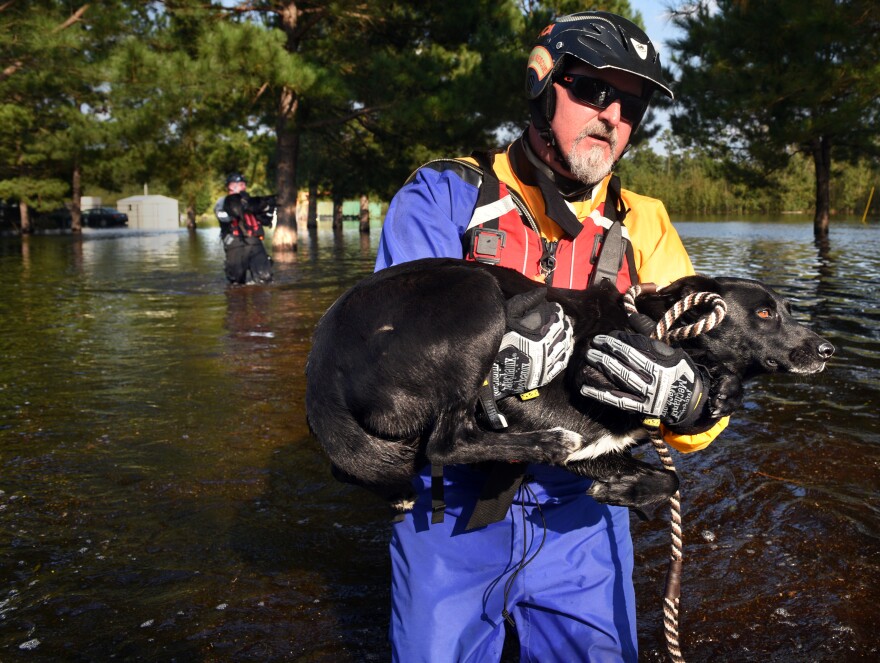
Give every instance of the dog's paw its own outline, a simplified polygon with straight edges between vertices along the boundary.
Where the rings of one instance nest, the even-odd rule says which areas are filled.
[[[390,504],[391,509],[396,513],[403,514],[413,510],[415,503],[415,497],[413,494],[412,496],[402,497],[398,499],[391,501]]]
[[[674,472],[663,470],[651,470],[634,474],[627,474],[619,473],[602,480],[594,480],[587,494],[599,502],[611,505],[627,507],[638,509],[648,509],[669,499],[679,489],[679,478]]]
[[[554,436],[554,442],[550,444],[542,444],[542,449],[548,454],[545,462],[565,464],[585,447],[586,441],[583,436],[573,431],[560,427],[555,427],[546,431]]]
[[[744,395],[742,382],[738,376],[730,373],[726,373],[712,380],[710,388],[710,400],[709,405],[711,416],[715,418],[731,415],[742,407]]]

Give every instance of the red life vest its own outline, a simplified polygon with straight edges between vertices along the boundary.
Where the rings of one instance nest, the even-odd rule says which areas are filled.
[[[239,221],[238,219],[234,219],[232,223],[232,234],[240,237],[245,236],[256,237],[263,240],[264,235],[262,225],[254,215],[245,211],[243,221]]]
[[[520,272],[533,279],[558,287],[583,290],[590,284],[606,278],[614,281],[618,290],[623,292],[637,281],[632,248],[623,221],[627,211],[620,200],[619,180],[614,176],[608,188],[608,198],[583,222],[583,229],[575,238],[567,235],[556,242],[551,242],[542,237],[537,225],[522,199],[503,182],[498,180],[491,168],[491,161],[483,155],[474,154],[483,171],[477,203],[467,230],[462,238],[465,259],[504,266]],[[606,217],[605,211],[608,207],[614,221]]]
[[[231,218],[230,230],[232,235],[238,237],[255,237],[262,240],[264,236],[263,229],[263,225],[253,212],[247,211],[247,200],[250,198],[247,193],[243,192],[238,194],[231,194],[224,203],[224,209]],[[228,199],[235,195],[239,196],[241,203],[241,219],[236,212],[227,205]]]

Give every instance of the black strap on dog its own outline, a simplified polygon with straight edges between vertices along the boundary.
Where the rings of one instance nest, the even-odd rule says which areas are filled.
[[[497,462],[492,465],[478,501],[466,527],[466,532],[499,521],[504,518],[524,477],[526,465],[521,463],[510,464]],[[482,407],[493,428],[497,430],[507,427],[507,421],[497,409],[492,384],[492,373],[479,389],[479,396]]]
[[[508,426],[506,419],[497,408],[492,381],[493,379],[491,372],[488,377],[478,390],[478,396],[480,404],[490,424],[494,430],[502,430]]]
[[[492,383],[492,377],[491,373],[478,390],[479,401],[486,416],[493,429],[500,430],[507,427],[507,421],[497,408]],[[445,505],[443,479],[443,465],[432,464],[431,469],[432,517],[432,523],[442,523],[444,519]]]
[[[435,524],[444,522],[445,508],[443,477],[443,465],[431,464],[431,470],[432,524]]]
[[[523,482],[527,466],[525,463],[507,463],[495,462],[492,466],[475,507],[466,527],[466,531],[484,527],[492,523],[503,520],[512,503],[516,493]]]

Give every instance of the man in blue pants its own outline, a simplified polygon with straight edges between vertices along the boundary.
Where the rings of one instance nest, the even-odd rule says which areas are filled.
[[[642,118],[654,91],[671,97],[656,51],[646,34],[626,19],[604,12],[584,12],[558,18],[540,34],[529,57],[526,80],[532,121],[521,137],[499,152],[431,162],[418,170],[391,201],[380,241],[377,269],[417,258],[443,256],[501,264],[556,287],[581,288],[607,278],[622,291],[638,281],[664,285],[694,270],[661,202],[622,189],[612,171]],[[443,522],[430,522],[440,480],[427,466],[415,482],[418,498],[413,510],[394,526],[392,538],[392,613],[390,634],[395,662],[499,661],[505,636],[504,619],[515,625],[523,661],[636,661],[637,653],[632,547],[628,510],[600,504],[585,494],[591,482],[555,466],[529,465],[512,482],[516,494],[490,516],[478,507],[499,496],[491,488],[497,467],[445,466],[442,470]],[[571,354],[571,335],[560,307],[546,304],[511,317],[493,372],[495,398],[512,398],[528,390],[537,391],[564,368]],[[665,411],[658,413],[666,441],[683,452],[704,448],[727,424],[703,414],[686,436],[675,432],[677,421]],[[618,398],[621,407],[651,414],[640,399]]]

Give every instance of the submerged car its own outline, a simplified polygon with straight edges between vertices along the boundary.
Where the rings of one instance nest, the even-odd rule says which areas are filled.
[[[127,226],[128,222],[128,215],[112,208],[106,207],[101,207],[83,211],[83,225],[93,228],[102,228]]]

